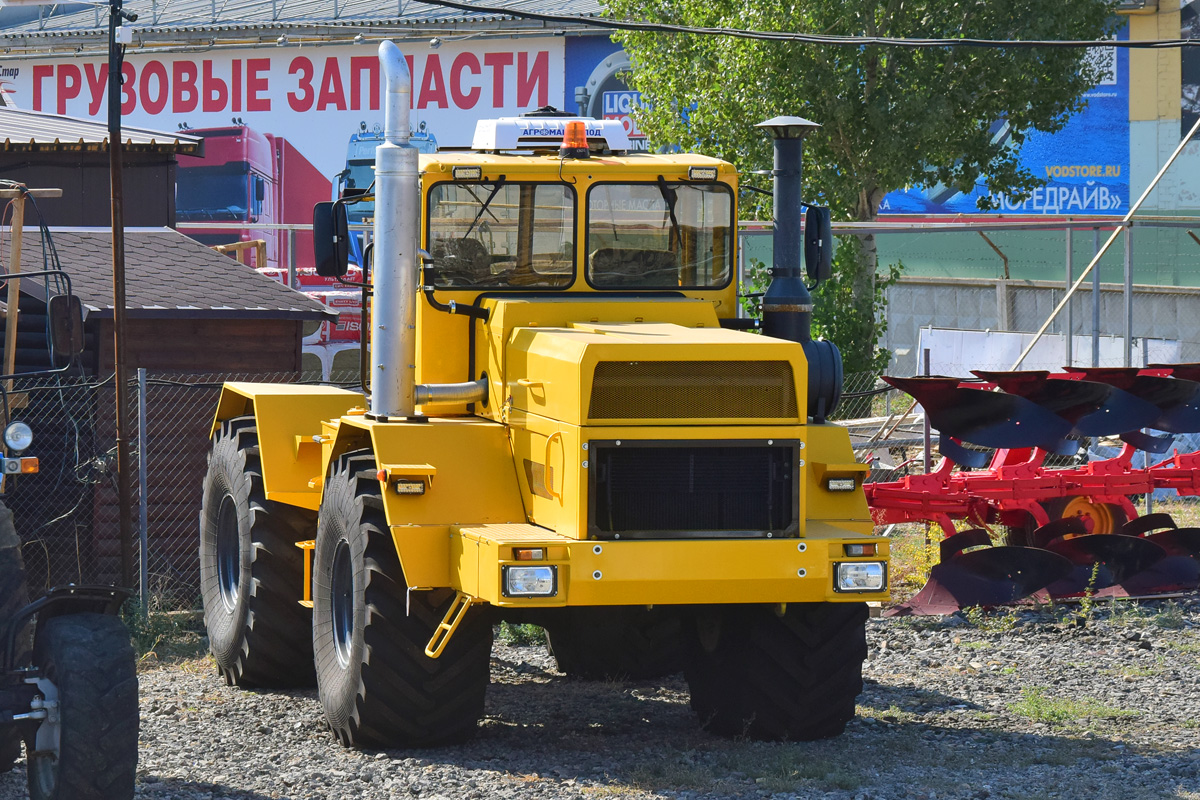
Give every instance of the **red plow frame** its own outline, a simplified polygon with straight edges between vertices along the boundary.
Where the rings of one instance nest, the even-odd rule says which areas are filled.
[[[1045,372],[979,373],[983,382],[946,378],[883,378],[921,403],[932,427],[940,432],[942,460],[933,471],[887,482],[867,483],[865,489],[876,525],[924,521],[939,525],[946,539],[941,543],[942,562],[932,569],[928,585],[894,613],[945,613],[969,605],[995,605],[1031,597],[1142,595],[1196,589],[1200,581],[1200,528],[1178,528],[1167,514],[1139,515],[1130,497],[1166,489],[1183,496],[1200,496],[1200,452],[1176,453],[1149,468],[1133,466],[1138,450],[1164,454],[1173,441],[1170,435],[1149,435],[1145,429],[1177,434],[1200,431],[1200,367],[1188,364],[1136,369],[1079,370],[1053,375]],[[1118,435],[1125,442],[1116,456],[1067,467],[1046,466],[1050,454],[1071,455],[1084,440]],[[972,526],[959,532],[956,522]],[[993,450],[968,449],[964,443]]]

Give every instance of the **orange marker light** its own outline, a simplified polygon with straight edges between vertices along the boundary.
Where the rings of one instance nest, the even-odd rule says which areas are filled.
[[[37,457],[24,457],[20,459],[20,471],[24,474],[31,474],[38,473],[39,469],[39,462]]]
[[[514,559],[520,561],[539,561],[544,560],[544,552],[543,548],[514,548]]]
[[[586,123],[581,120],[572,120],[565,124],[564,138],[560,150],[560,156],[564,158],[575,158],[579,159],[588,158],[590,154],[586,130]]]

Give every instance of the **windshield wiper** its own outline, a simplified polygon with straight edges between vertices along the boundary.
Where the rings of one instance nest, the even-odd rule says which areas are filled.
[[[675,234],[677,243],[681,243],[682,239],[681,229],[676,216],[675,209],[677,201],[677,191],[669,187],[663,175],[659,175],[657,181],[660,192],[665,202],[667,203],[672,229]],[[670,239],[668,239],[668,249],[670,249]]]
[[[506,176],[502,175],[498,178],[493,188],[484,202],[471,224],[461,238],[465,239],[469,236],[482,217],[487,211],[490,204],[495,198],[500,190],[505,184]]]

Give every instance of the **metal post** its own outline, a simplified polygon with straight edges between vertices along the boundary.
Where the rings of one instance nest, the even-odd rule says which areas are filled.
[[[287,262],[287,279],[289,288],[298,289],[297,278],[296,245],[296,229],[290,226],[287,230],[288,259]]]
[[[1126,224],[1124,235],[1124,284],[1123,295],[1124,317],[1124,367],[1132,367],[1132,334],[1133,320],[1132,271],[1132,222]]]
[[[1153,513],[1154,503],[1153,495],[1155,490],[1153,485],[1145,495],[1145,512],[1147,515]],[[1150,362],[1149,351],[1149,342],[1146,337],[1142,337],[1142,367],[1148,367]],[[1150,466],[1150,455],[1149,451],[1144,450],[1140,452],[1143,459],[1143,466],[1148,469]]]
[[[932,457],[931,446],[931,429],[927,410],[923,408],[923,446],[924,466],[926,474],[931,473],[931,461]],[[930,348],[924,348],[922,352],[922,358],[923,364],[922,371],[924,376],[928,377],[930,374]]]
[[[121,579],[123,586],[132,586],[134,578],[131,491],[128,438],[128,369],[125,361],[126,309],[123,206],[121,110],[121,75],[124,49],[117,43],[117,30],[122,18],[122,0],[110,0],[109,18],[108,123],[110,166],[114,310],[114,350],[117,477]]]
[[[1067,366],[1073,366],[1073,311],[1072,306],[1069,302],[1065,309],[1065,362]],[[1072,227],[1067,227],[1065,236],[1066,244],[1065,277],[1067,292],[1073,281],[1073,246],[1072,235],[1073,231]]]
[[[146,369],[139,367],[137,371],[138,391],[138,450],[139,526],[140,566],[140,599],[143,618],[148,616],[149,597],[148,538],[148,474],[147,392]]]
[[[1099,341],[1101,302],[1100,289],[1100,272],[1098,264],[1092,273],[1092,367],[1099,367],[1100,342]],[[1099,236],[1099,228],[1093,228],[1093,248],[1094,254],[1099,252],[1100,247]]]

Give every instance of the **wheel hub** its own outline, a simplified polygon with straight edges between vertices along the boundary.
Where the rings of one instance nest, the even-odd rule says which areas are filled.
[[[224,494],[218,511],[217,526],[216,561],[218,583],[221,599],[227,610],[232,613],[235,609],[240,593],[241,549],[236,502],[230,494]]]
[[[354,623],[354,588],[352,559],[348,542],[344,538],[337,543],[334,556],[330,587],[332,628],[335,652],[338,660],[343,668],[350,666]]]

